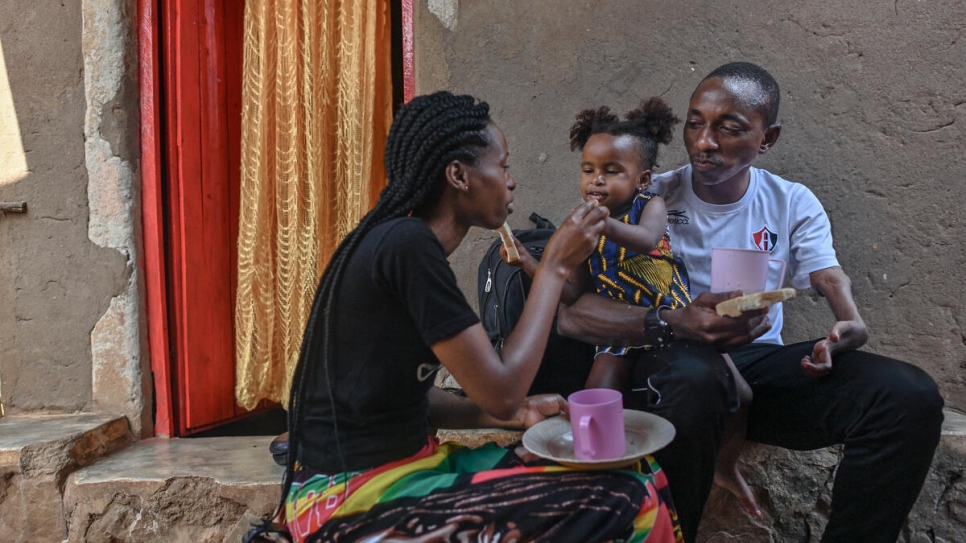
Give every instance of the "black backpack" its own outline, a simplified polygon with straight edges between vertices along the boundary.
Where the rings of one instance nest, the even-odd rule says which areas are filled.
[[[499,351],[518,322],[531,285],[531,279],[519,267],[507,265],[500,257],[501,240],[497,238],[491,245],[479,266],[478,279],[479,310],[482,323],[494,348]],[[565,396],[582,388],[593,364],[594,346],[557,334],[555,321],[539,371],[530,390],[530,394],[557,393]],[[531,229],[513,230],[514,234],[529,253],[539,260],[546,245],[556,228],[551,222],[533,212],[529,218],[537,227]]]

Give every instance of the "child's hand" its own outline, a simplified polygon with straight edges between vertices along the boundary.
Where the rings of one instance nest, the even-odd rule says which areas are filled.
[[[500,250],[500,256],[503,261],[510,265],[520,267],[528,276],[532,277],[534,274],[538,264],[538,262],[524,247],[518,239],[514,235],[513,242],[517,249],[520,258],[518,262],[512,263],[508,260],[507,251],[505,245],[501,245]]]
[[[615,229],[619,228],[624,225],[624,223],[609,216],[604,220],[604,228],[600,235],[610,238],[613,237]]]

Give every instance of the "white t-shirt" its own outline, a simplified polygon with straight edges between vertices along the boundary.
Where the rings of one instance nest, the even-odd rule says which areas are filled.
[[[752,168],[749,187],[745,195],[737,202],[725,205],[710,204],[698,198],[692,190],[691,165],[657,175],[648,190],[662,195],[666,202],[672,250],[685,264],[690,280],[692,298],[710,289],[711,247],[727,247],[763,250],[771,252],[772,257],[786,262],[792,286],[802,289],[810,286],[809,273],[839,265],[833,247],[830,224],[822,205],[812,192],[801,184],[790,182],[765,170]],[[769,317],[774,326],[756,342],[781,344],[782,306],[779,302],[771,307]],[[766,289],[771,290],[781,287],[780,263],[772,263]]]

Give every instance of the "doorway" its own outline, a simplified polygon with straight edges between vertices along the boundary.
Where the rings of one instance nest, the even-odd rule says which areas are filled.
[[[154,383],[154,434],[165,436],[207,435],[228,424],[237,428],[241,419],[277,420],[278,405],[266,402],[250,412],[235,403],[234,308],[236,282],[240,168],[241,96],[244,2],[239,0],[139,0],[139,66],[141,82],[142,200],[148,339]],[[412,0],[391,1],[394,105],[411,98],[413,91]]]

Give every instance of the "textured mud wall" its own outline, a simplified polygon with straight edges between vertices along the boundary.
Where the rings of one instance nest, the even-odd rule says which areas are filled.
[[[27,200],[28,214],[0,217],[0,375],[5,405],[11,409],[83,410],[92,408],[91,331],[129,275],[123,256],[115,250],[99,247],[88,239],[88,204],[84,133],[85,97],[81,7],[79,2],[0,2],[0,35],[6,72],[13,109],[0,112],[18,128],[27,170],[21,174],[0,171],[0,200]]]
[[[709,71],[726,61],[747,60],[766,66],[782,85],[782,139],[758,164],[812,189],[824,203],[831,218],[841,263],[854,281],[854,294],[873,334],[868,348],[924,366],[937,380],[949,406],[966,411],[966,336],[964,332],[964,193],[960,185],[966,166],[959,144],[965,135],[966,12],[959,1],[833,2],[792,3],[766,0],[728,2],[644,0],[585,2],[576,0],[486,1],[427,0],[415,3],[417,92],[445,89],[477,95],[491,103],[494,118],[507,134],[516,189],[516,211],[509,221],[516,228],[528,227],[527,217],[532,210],[559,221],[577,200],[578,157],[567,149],[567,132],[577,110],[606,103],[622,113],[650,95],[663,95],[681,115],[692,90]],[[806,295],[787,306],[786,342],[826,334],[832,319],[823,300]],[[451,258],[470,301],[476,302],[476,265],[493,236],[487,232],[471,232],[469,241]],[[661,170],[679,166],[686,159],[680,137],[662,152]]]
[[[83,2],[9,2],[0,4],[0,35],[4,72],[0,74],[0,113],[4,153],[0,155],[0,201],[28,201],[28,214],[0,217],[0,377],[5,405],[10,410],[104,410],[129,416],[136,434],[149,419],[143,408],[146,386],[141,368],[137,278],[135,260],[136,198],[134,192],[137,158],[137,105],[132,2],[124,0],[87,0]]]

